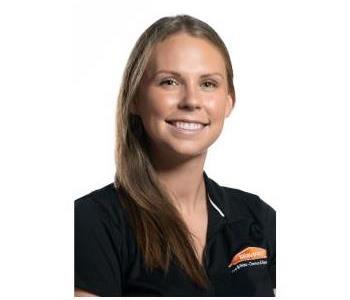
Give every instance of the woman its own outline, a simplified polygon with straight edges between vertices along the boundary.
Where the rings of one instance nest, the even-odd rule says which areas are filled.
[[[203,169],[208,148],[220,135],[225,119],[231,114],[235,101],[232,67],[229,54],[222,40],[210,26],[199,20],[186,15],[163,18],[154,23],[141,35],[130,56],[124,74],[118,101],[117,116],[116,164],[117,168],[114,184],[110,184],[75,201],[75,296],[95,295],[102,296],[273,296],[275,285],[275,211],[256,195],[236,189],[221,186],[207,176]]]

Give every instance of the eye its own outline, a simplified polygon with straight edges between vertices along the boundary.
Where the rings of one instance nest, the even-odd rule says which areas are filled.
[[[160,85],[169,86],[174,86],[178,85],[177,81],[175,79],[171,78],[163,80],[160,83]]]
[[[211,81],[204,81],[202,84],[203,87],[206,88],[213,88],[217,87],[217,84],[215,82]]]

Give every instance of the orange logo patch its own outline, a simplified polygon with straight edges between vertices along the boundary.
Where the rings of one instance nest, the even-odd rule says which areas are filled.
[[[234,256],[231,261],[231,262],[228,267],[231,267],[236,265],[242,262],[246,261],[262,259],[266,259],[267,258],[267,254],[266,249],[261,248],[257,247],[248,247],[246,248],[235,255]]]

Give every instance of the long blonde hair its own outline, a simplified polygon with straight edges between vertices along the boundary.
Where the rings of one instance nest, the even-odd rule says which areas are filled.
[[[155,44],[178,32],[185,32],[192,36],[205,39],[214,45],[221,53],[225,61],[228,87],[230,95],[235,99],[235,93],[233,83],[233,72],[229,54],[224,43],[217,33],[206,23],[187,15],[180,15],[173,17],[164,17],[152,24],[138,39],[130,55],[124,72],[118,99],[116,121],[117,132],[116,137],[115,159],[116,165],[115,186],[118,190],[121,202],[128,214],[131,225],[135,233],[137,243],[144,258],[145,266],[150,269],[160,268],[167,273],[170,263],[173,259],[199,287],[208,287],[208,278],[204,268],[197,259],[192,236],[176,208],[172,204],[171,197],[159,180],[150,160],[148,138],[141,121],[140,117],[131,113],[130,108],[138,92],[140,84]]]

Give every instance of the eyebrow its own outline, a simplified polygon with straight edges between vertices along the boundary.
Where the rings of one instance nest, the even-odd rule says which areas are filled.
[[[163,73],[172,74],[178,77],[181,77],[181,74],[177,72],[173,71],[165,70],[160,70],[156,72],[155,72],[153,76],[154,77],[155,77],[159,74]],[[224,77],[221,73],[217,72],[213,72],[215,73],[211,73],[203,74],[199,77],[204,78],[212,76],[216,76],[214,75],[224,78]]]

